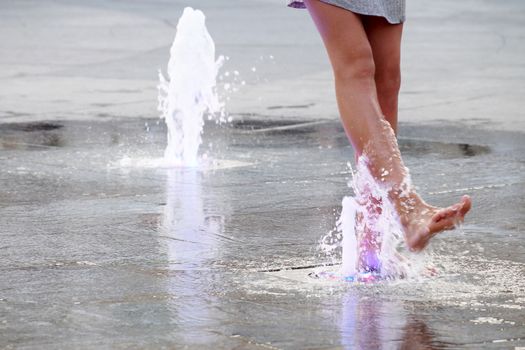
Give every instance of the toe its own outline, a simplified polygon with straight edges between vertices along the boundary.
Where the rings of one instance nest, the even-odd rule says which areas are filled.
[[[455,216],[460,208],[458,205],[454,205],[440,210],[432,217],[432,223],[437,223],[451,217]]]
[[[472,200],[471,199],[468,195],[464,195],[462,198],[461,203],[461,208],[459,212],[459,214],[463,217],[465,216],[467,212],[471,209],[472,204]]]
[[[433,234],[445,230],[454,228],[457,214],[459,209],[458,207],[453,206],[441,210],[433,216],[429,225],[429,230],[431,234]]]

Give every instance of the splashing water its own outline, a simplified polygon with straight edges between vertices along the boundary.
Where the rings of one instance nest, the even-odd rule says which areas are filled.
[[[178,23],[176,35],[170,50],[170,58],[167,71],[169,78],[169,82],[159,70],[158,101],[158,109],[168,128],[168,141],[164,156],[166,162],[176,166],[186,166],[193,167],[199,165],[199,147],[202,141],[202,134],[205,113],[212,116],[218,113],[224,113],[216,91],[216,79],[218,71],[223,61],[223,57],[215,58],[215,45],[205,25],[205,16],[201,11],[186,7]]]
[[[389,187],[383,183],[378,183],[371,174],[367,165],[368,159],[363,156],[358,159],[356,172],[352,172],[352,180],[349,184],[355,193],[355,197],[345,197],[342,202],[342,210],[341,215],[337,222],[337,234],[336,239],[329,238],[333,232],[323,239],[321,243],[321,249],[331,254],[339,244],[342,249],[342,265],[336,275],[350,281],[358,280],[363,281],[370,277],[385,279],[392,279],[403,278],[412,279],[421,277],[426,265],[427,253],[411,253],[405,245],[403,228],[393,204],[389,198]],[[342,242],[337,242],[337,238],[342,238]]]

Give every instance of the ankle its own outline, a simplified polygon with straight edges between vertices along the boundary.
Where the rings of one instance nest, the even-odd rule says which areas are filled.
[[[410,189],[405,191],[393,190],[390,194],[391,200],[395,207],[400,219],[403,224],[407,224],[411,219],[415,215],[417,215],[428,206],[414,190]]]

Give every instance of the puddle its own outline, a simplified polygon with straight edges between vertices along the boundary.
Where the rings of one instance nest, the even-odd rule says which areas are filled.
[[[33,123],[17,123],[3,124],[2,127],[3,130],[7,130],[27,132],[44,131],[56,130],[61,128],[64,126],[56,123],[46,122],[35,122]]]
[[[0,149],[25,150],[33,150],[45,147],[60,147],[81,145],[86,141],[110,146],[114,144],[121,145],[131,138],[136,137],[143,141],[146,136],[153,136],[161,140],[159,133],[166,129],[162,126],[157,126],[150,134],[144,133],[143,123],[128,123],[124,126],[126,130],[124,136],[116,132],[110,134],[107,129],[102,130],[92,123],[78,122],[73,121],[60,124],[47,122],[33,123],[0,124]],[[321,121],[273,120],[264,120],[246,119],[244,120],[234,120],[230,125],[220,126],[210,123],[205,127],[213,134],[212,138],[223,137],[232,137],[227,134],[235,135],[237,130],[248,134],[283,135],[318,135],[324,138],[326,129],[337,130],[340,137],[344,137],[342,145],[348,145],[342,129],[339,125],[333,122]],[[460,143],[449,143],[405,138],[400,136],[399,144],[401,151],[405,154],[421,156],[432,154],[443,157],[454,158],[472,157],[487,154],[491,152],[490,146]],[[158,120],[154,119],[145,123],[149,125],[156,125]],[[87,137],[80,135],[85,133]]]
[[[490,147],[482,145],[459,143],[449,143],[412,139],[401,138],[399,141],[399,145],[400,149],[404,154],[409,153],[413,154],[424,155],[432,153],[441,155],[452,158],[472,157],[490,153]]]
[[[233,128],[237,129],[246,130],[256,130],[287,126],[293,126],[302,123],[295,120],[273,119],[234,119],[231,124]]]
[[[315,106],[315,103],[308,103],[310,104],[291,105],[284,105],[268,106],[267,109],[270,110],[289,109],[307,109],[307,108]]]

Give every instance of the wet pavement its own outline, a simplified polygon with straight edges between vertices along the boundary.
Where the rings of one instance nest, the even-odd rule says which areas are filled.
[[[522,133],[488,131],[457,124],[429,125],[401,124],[400,144],[414,181],[425,199],[436,205],[447,205],[465,192],[473,196],[474,208],[463,228],[435,238],[428,258],[439,273],[416,281],[393,281],[364,285],[320,281],[307,276],[313,266],[334,262],[317,250],[319,239],[334,227],[342,197],[351,194],[346,184],[350,174],[346,163],[354,157],[338,121],[292,120],[235,115],[233,124],[206,125],[203,151],[215,162],[205,170],[150,168],[147,162],[161,156],[165,145],[165,127],[155,119],[116,119],[109,121],[62,121],[0,124],[0,348],[64,349],[137,348],[349,349],[422,349],[489,348],[518,349],[525,346],[525,241],[523,208],[525,203],[525,139]]]
[[[447,205],[466,193],[473,195],[474,207],[462,229],[435,238],[427,258],[438,274],[418,281],[390,281],[364,286],[316,280],[308,274],[335,260],[320,253],[317,242],[334,227],[343,196],[349,195],[347,162],[354,157],[339,123],[329,64],[317,33],[306,12],[285,8],[285,0],[192,0],[191,5],[204,11],[219,54],[230,56],[222,71],[218,89],[235,121],[225,125],[207,124],[203,147],[212,161],[206,170],[161,169],[150,166],[162,155],[166,143],[164,126],[156,118],[157,70],[166,66],[177,20],[187,3],[161,0],[141,1],[132,0],[46,1],[0,1],[0,333],[0,349],[200,348],[219,349],[388,349],[525,348],[525,175],[525,124],[523,116],[525,33],[524,1],[442,0],[438,6],[431,0],[408,1],[403,47],[403,85],[400,97],[400,145],[416,185],[429,203]],[[237,93],[225,94],[225,83],[239,89]],[[241,73],[235,82],[230,75],[235,69]]]

